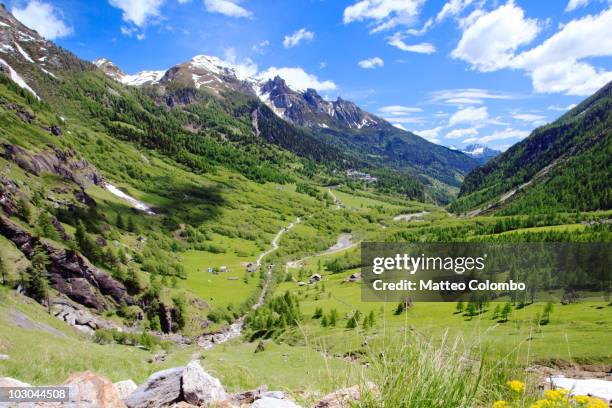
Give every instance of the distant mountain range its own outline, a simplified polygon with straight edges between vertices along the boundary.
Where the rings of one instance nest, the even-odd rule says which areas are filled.
[[[470,173],[466,177],[458,199],[451,207],[456,212],[468,212],[472,214],[498,212],[510,214],[529,213],[548,213],[556,211],[588,211],[612,208],[612,190],[609,185],[612,177],[612,81],[590,97],[552,123],[534,130],[529,137],[511,147],[506,151]]]
[[[221,98],[227,93],[236,92],[258,99],[277,116],[292,124],[302,128],[320,141],[375,167],[396,169],[426,185],[434,185],[436,180],[450,187],[458,188],[461,184],[463,175],[478,165],[483,160],[432,143],[412,133],[394,127],[383,119],[365,111],[352,102],[339,98],[335,101],[324,100],[314,89],[301,90],[290,87],[282,77],[266,78],[246,73],[239,67],[212,56],[199,55],[188,61],[177,65],[165,71],[145,71],[128,76],[109,60],[100,58],[93,62],[110,77],[124,84],[143,87],[174,88],[178,86],[192,88],[209,93]],[[436,199],[448,200],[449,196],[445,188],[432,192]],[[253,113],[258,121],[266,116],[260,109]]]
[[[471,144],[461,148],[451,146],[450,148],[454,150],[458,150],[471,157],[483,164],[501,153],[501,151],[495,150],[483,145],[479,144]]]

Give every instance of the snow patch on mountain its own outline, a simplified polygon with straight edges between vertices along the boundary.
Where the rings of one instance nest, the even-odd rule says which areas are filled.
[[[166,71],[143,71],[132,75],[125,75],[120,78],[119,81],[124,84],[134,86],[140,86],[146,84],[155,84],[159,82],[161,78],[165,75]]]
[[[28,62],[33,63],[34,63],[34,60],[26,53],[18,43],[15,43],[15,45],[18,51]]]
[[[5,66],[9,71],[9,75],[12,80],[20,86],[20,87],[29,91],[39,100],[40,100],[40,98],[35,92],[23,79],[7,62],[2,59],[0,59],[0,64]]]

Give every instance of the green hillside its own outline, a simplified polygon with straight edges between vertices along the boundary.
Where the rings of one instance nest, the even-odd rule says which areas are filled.
[[[498,211],[504,214],[537,213],[578,210],[585,211],[608,209],[612,206],[612,192],[608,186],[612,176],[612,84],[610,83],[551,124],[538,128],[529,136],[486,164],[470,172],[466,177],[458,198],[450,207],[452,211],[461,213],[477,209],[488,211]]]

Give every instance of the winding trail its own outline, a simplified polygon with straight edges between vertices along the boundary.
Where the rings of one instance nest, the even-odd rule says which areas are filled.
[[[332,246],[324,251],[314,254],[305,257],[298,260],[292,261],[288,261],[285,266],[285,272],[290,268],[299,268],[303,266],[303,262],[311,258],[316,257],[328,255],[344,251],[345,250],[356,246],[362,241],[353,242],[351,234],[343,234],[338,237],[337,243]]]
[[[200,336],[196,339],[197,345],[206,349],[210,349],[216,345],[220,344],[241,336],[247,314],[243,315],[227,327],[222,329],[215,333],[205,334]],[[302,220],[298,217],[294,222],[290,223],[287,227],[283,227],[275,236],[271,243],[271,247],[259,255],[256,261],[257,266],[261,267],[262,260],[268,255],[278,249],[279,245],[278,243],[283,234],[287,232]],[[272,270],[268,267],[267,276],[264,285],[256,303],[252,306],[252,310],[256,310],[263,305],[272,276]]]
[[[336,206],[336,209],[340,209],[344,208],[344,204],[342,202],[333,192],[331,188],[328,188],[328,192],[332,197]]]

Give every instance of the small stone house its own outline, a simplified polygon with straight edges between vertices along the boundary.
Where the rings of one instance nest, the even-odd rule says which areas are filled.
[[[310,277],[309,281],[312,285],[312,283],[316,283],[320,281],[321,281],[322,278],[320,274],[314,274]]]

